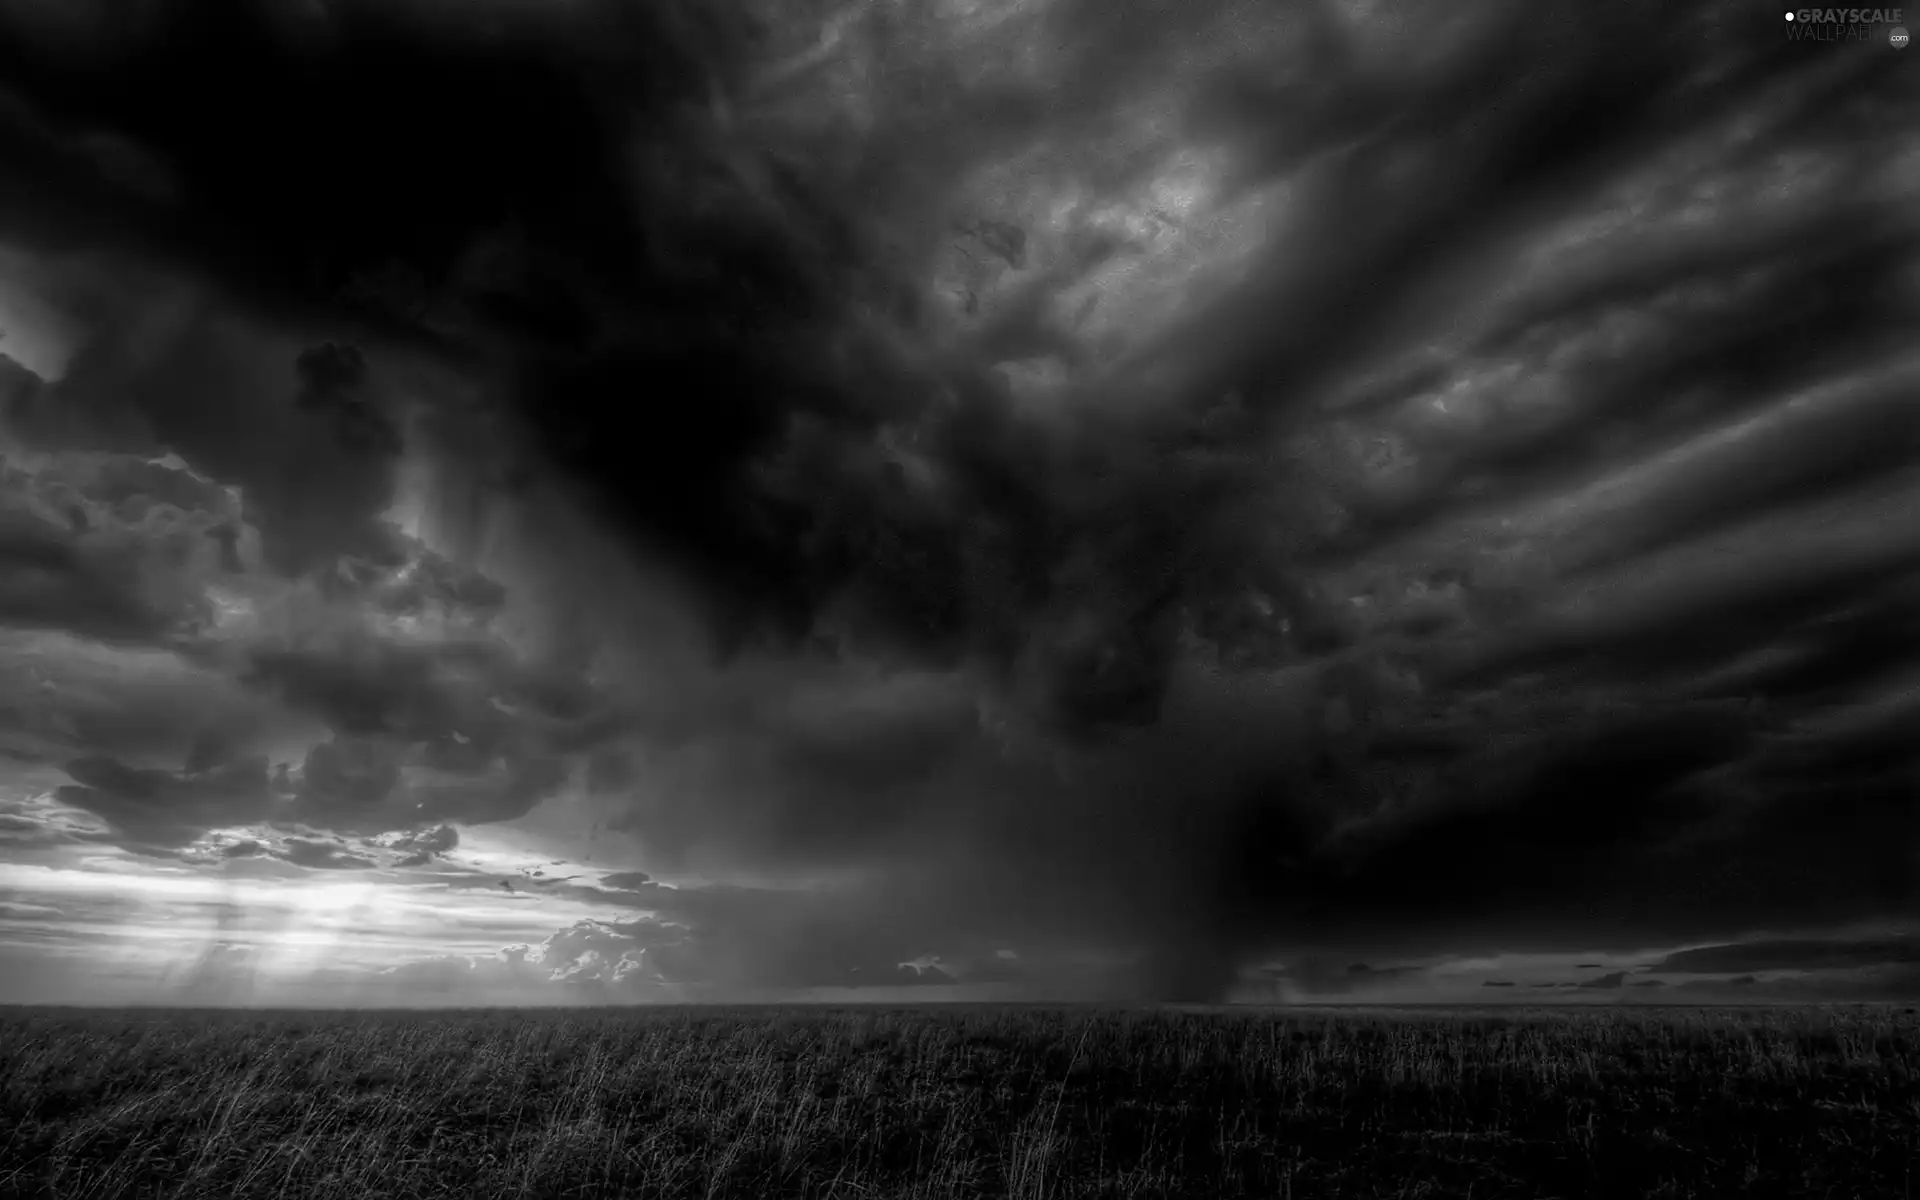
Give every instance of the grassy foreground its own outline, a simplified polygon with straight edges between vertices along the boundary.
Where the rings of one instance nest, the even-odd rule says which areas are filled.
[[[1349,1196],[1763,1196],[1910,1197],[1920,1141],[1920,1019],[1899,1010],[1528,1009],[1504,1015],[1410,1011],[1140,1012],[962,1007],[913,1009],[722,1009],[336,1013],[0,1010],[0,1197],[574,1197]]]

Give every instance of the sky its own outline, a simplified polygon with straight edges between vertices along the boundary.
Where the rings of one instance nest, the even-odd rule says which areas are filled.
[[[153,0],[135,8],[0,0],[0,1002],[410,1006],[831,1000],[1734,1002],[1911,999],[1920,985],[1920,155],[1920,61],[1873,23],[1810,41],[1762,4],[1147,0],[872,0],[844,5],[576,0]]]

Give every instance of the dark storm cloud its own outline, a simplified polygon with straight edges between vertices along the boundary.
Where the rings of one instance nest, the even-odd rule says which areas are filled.
[[[317,825],[324,827],[385,826],[391,818],[385,812],[401,777],[399,754],[396,745],[371,739],[336,738],[314,746],[307,754],[296,794],[302,810]]]
[[[249,681],[282,697],[290,705],[316,714],[346,735],[386,735],[410,741],[448,739],[460,733],[474,761],[485,761],[512,732],[512,722],[491,703],[499,694],[487,686],[505,672],[501,646],[477,639],[440,644],[407,644],[370,629],[351,626],[317,629],[311,638],[285,646],[266,644],[251,650]],[[456,757],[463,751],[449,746],[441,752]]]
[[[40,471],[0,462],[0,598],[0,621],[15,628],[64,630],[106,641],[157,644],[207,619],[205,599],[187,582],[210,562],[216,548],[207,535],[225,520],[230,499],[187,474],[125,455],[84,455]]]
[[[490,651],[358,632],[246,645],[253,684],[332,728],[287,791],[317,825],[356,832],[522,816],[592,751],[584,786],[657,865],[855,875],[807,900],[608,877],[600,894],[688,930],[672,945],[592,944],[592,971],[799,986],[991,952],[1010,938],[1139,954],[1139,987],[1169,998],[1215,997],[1242,963],[1276,946],[1393,956],[1416,944],[1638,945],[1885,914],[1913,903],[1912,754],[1897,737],[1913,663],[1913,367],[1889,358],[1913,316],[1913,149],[1885,118],[1899,101],[1891,58],[1811,59],[1737,5],[1500,5],[1354,24],[1329,5],[1038,5],[997,44],[914,8],[850,18],[823,54],[776,64],[819,32],[676,6],[529,8],[489,24],[397,6],[337,4],[305,25],[225,0],[155,7],[126,32],[24,41],[31,16],[7,13],[0,223],[34,245],[134,251],[194,285],[118,308],[100,285],[73,285],[110,326],[56,390],[115,439],[146,438],[241,491],[267,568],[330,568],[338,593],[410,614],[433,591],[484,627],[500,595],[419,571],[377,518],[393,497],[400,384],[377,346],[449,363],[521,453],[496,487],[554,481],[695,597],[721,666],[612,716],[573,672],[530,678]],[[52,552],[58,512],[22,526],[21,546],[98,630],[155,639],[166,605],[84,605],[95,577]],[[88,798],[124,821],[171,785],[139,776]],[[207,317],[196,287],[231,297],[265,333]],[[1225,164],[1196,201],[1172,152]],[[240,94],[267,137],[237,145],[223,116]],[[560,590],[596,591],[605,562],[558,569]],[[163,362],[133,353],[169,313],[177,329]],[[1130,224],[1049,215],[1131,205]],[[57,437],[40,393],[21,425]],[[1027,79],[1016,46],[1058,47]]]
[[[1920,552],[1901,521],[1913,500],[1908,496],[1884,507],[1883,525],[1869,508],[1867,520],[1829,521],[1824,529],[1772,527],[1767,556],[1715,561],[1714,549],[1732,556],[1759,549],[1733,535],[1720,545],[1709,544],[1690,561],[1642,560],[1633,575],[1613,574],[1593,580],[1585,603],[1520,624],[1501,642],[1490,646],[1473,666],[1477,676],[1577,665],[1602,673],[1643,680],[1702,673],[1714,667],[1731,666],[1757,646],[1797,640],[1796,635],[1844,635],[1844,625],[1863,620],[1863,613],[1909,592]],[[1876,499],[1870,494],[1851,498],[1864,506]],[[1760,530],[1738,531],[1751,538]]]
[[[66,452],[28,468],[6,468],[17,528],[37,530],[43,554],[31,571],[9,573],[23,602],[3,614],[19,633],[8,645],[21,689],[14,729],[22,754],[51,759],[65,743],[102,751],[126,749],[145,759],[181,743],[179,704],[218,703],[187,747],[187,776],[204,776],[229,743],[245,745],[261,723],[233,685],[237,682],[329,725],[336,736],[309,749],[302,770],[278,777],[274,791],[294,804],[273,811],[317,824],[339,823],[382,830],[434,819],[501,820],[522,814],[566,780],[568,768],[555,753],[592,746],[600,737],[598,699],[577,675],[527,662],[486,627],[501,604],[500,586],[388,530],[382,560],[343,559],[343,577],[292,585],[232,559],[259,541],[229,492],[178,464],[113,453]],[[266,816],[257,794],[240,795],[220,779],[186,779],[166,788],[154,776],[141,783],[146,822],[175,820],[174,843],[190,840],[194,829]],[[172,663],[88,651],[75,637],[132,643],[181,655]],[[439,642],[408,641],[391,623],[402,619],[444,621],[452,634]],[[72,802],[106,816],[117,786],[72,792]],[[94,620],[103,605],[141,619],[108,628]],[[244,615],[234,622],[212,594],[223,586]],[[114,694],[147,702],[107,705]],[[419,769],[402,783],[402,761]],[[84,761],[112,761],[110,753],[92,753]]]
[[[567,781],[563,759],[506,751],[456,767],[429,760],[425,767],[415,765],[417,747],[400,738],[336,738],[309,749],[295,788],[297,804],[287,811],[292,818],[341,832],[378,833],[424,823],[505,821],[523,815]]]
[[[503,602],[501,586],[376,522],[336,542],[324,522],[371,520],[318,482],[300,484],[299,520],[320,523],[294,534],[269,510],[274,492],[260,480],[292,468],[268,462],[266,475],[231,472],[224,487],[196,469],[210,461],[202,442],[167,442],[198,454],[198,463],[110,450],[32,450],[4,467],[6,510],[17,560],[0,618],[17,633],[8,649],[24,689],[13,731],[23,752],[46,760],[78,742],[83,763],[114,762],[114,750],[145,760],[179,743],[179,706],[218,702],[203,718],[243,745],[260,722],[232,686],[234,679],[334,728],[336,737],[309,750],[304,769],[275,789],[300,811],[270,810],[318,824],[379,820],[378,830],[438,819],[498,820],[522,814],[565,779],[551,747],[589,746],[599,735],[583,724],[595,701],[580,679],[526,663],[487,628]],[[260,819],[270,812],[257,790],[205,775],[212,763],[188,761],[186,775],[168,782],[142,766],[106,785],[85,777],[63,794],[71,803],[179,846],[207,827]],[[331,392],[354,385],[353,366],[296,364],[322,394],[298,401],[310,409],[338,402]],[[206,381],[162,379],[159,395],[199,381],[231,389],[250,382],[229,363],[203,364]],[[263,425],[234,435],[261,450],[320,434]],[[409,644],[394,622],[441,621],[453,634],[439,643]],[[179,662],[102,655],[74,638],[180,654]],[[334,560],[317,579],[290,585],[275,569],[309,565],[315,555]],[[410,750],[429,774],[395,796],[399,759]],[[113,693],[153,702],[107,705]],[[59,399],[84,411],[85,395]],[[238,338],[235,356],[258,349]],[[118,674],[122,687],[98,687]]]
[[[1036,674],[1034,703],[1070,728],[1150,720],[1166,676],[1177,603],[1198,601],[1212,561],[1251,557],[1221,464],[1170,457],[1124,424],[1051,442],[1023,429],[975,363],[887,377],[885,395],[855,385],[877,348],[844,341],[859,299],[913,266],[884,259],[841,206],[840,181],[750,157],[711,108],[714,91],[740,78],[741,29],[720,21],[671,31],[597,7],[582,21],[422,29],[413,17],[344,5],[310,29],[277,27],[259,11],[227,3],[220,14],[169,6],[112,51],[33,46],[9,77],[42,128],[116,126],[171,167],[197,206],[170,214],[45,162],[22,190],[63,193],[73,222],[108,211],[227,281],[290,303],[333,296],[313,285],[395,261],[444,279],[477,236],[512,217],[524,275],[508,291],[541,317],[513,322],[532,406],[523,414],[576,474],[607,481],[610,512],[712,587],[735,633],[773,624],[803,630],[824,605],[851,606],[861,642],[946,656],[968,651]],[[1412,84],[1312,59],[1292,85],[1334,124],[1275,118],[1241,59],[1179,83],[1193,135],[1237,150],[1253,180],[1290,168],[1315,149],[1357,139],[1365,148],[1326,183],[1298,237],[1270,253],[1288,269],[1228,295],[1152,348],[1206,401],[1240,377],[1263,407],[1357,351],[1347,310],[1425,265],[1430,229],[1493,231],[1660,126],[1685,62],[1651,59],[1628,81],[1603,55],[1550,60],[1530,82],[1552,98],[1505,106],[1472,65],[1534,22],[1519,22]],[[917,195],[1067,124],[1100,122],[1127,84],[1166,70],[1150,48],[1192,41],[1216,55],[1252,17],[1214,6],[1181,18],[1154,13],[1166,41],[1138,45],[1114,16],[1065,4],[1040,19],[1067,52],[1045,98],[989,87],[906,102],[896,125],[867,134],[874,155],[929,123],[977,130],[938,157],[911,153],[897,171]],[[1322,237],[1322,226],[1363,206],[1390,154],[1427,142],[1486,155],[1482,169],[1374,228]],[[237,166],[200,111],[242,91],[282,130],[265,162]],[[947,480],[944,498],[903,491],[871,444],[881,424],[908,418]],[[699,378],[704,402],[652,406],[664,426],[646,437],[602,436],[631,414],[629,396],[669,378]],[[621,173],[634,154],[672,157],[715,190],[704,206]],[[606,87],[598,68],[626,56],[655,83],[637,95]],[[566,361],[591,328],[585,311],[609,312],[611,353]],[[1285,338],[1252,340],[1238,313],[1277,306]],[[402,80],[445,99],[394,113],[387,90]],[[405,201],[371,207],[356,179],[370,176]],[[629,124],[650,118],[664,131],[634,147],[624,140]],[[940,393],[961,398],[954,419],[932,419]],[[1315,35],[1341,46],[1332,17],[1314,14]],[[835,365],[812,348],[839,342],[854,361]],[[1036,623],[1055,634],[1038,647],[1017,632]],[[302,512],[370,509],[342,501]],[[1387,132],[1416,105],[1422,121]],[[665,320],[673,337],[639,334]],[[1711,113],[1719,92],[1689,102]],[[729,331],[750,317],[751,340]]]
[[[98,757],[76,760],[65,768],[77,783],[57,789],[59,801],[102,818],[117,831],[142,844],[163,848],[181,847],[190,843],[208,828],[237,825],[263,820],[274,814],[264,758],[221,764],[200,772],[174,772],[129,767],[114,760]]]
[[[332,563],[343,554],[377,563],[396,561],[391,535],[378,518],[393,500],[393,393],[376,379],[313,379],[317,368],[300,338],[234,310],[203,284],[172,282],[135,262],[121,275],[80,276],[74,305],[98,311],[93,337],[78,350],[60,381],[40,388],[32,407],[7,413],[9,430],[28,447],[46,450],[95,450],[150,457],[171,451],[205,478],[243,489],[245,511],[205,533],[222,551],[222,567],[236,568],[239,520],[256,531],[264,564],[293,574]]]
[[[206,738],[187,747],[185,771],[133,767],[106,755],[88,755],[65,766],[77,785],[58,789],[62,801],[105,818],[113,827],[150,844],[184,846],[209,829],[274,819],[344,832],[372,834],[459,822],[487,822],[521,816],[568,781],[570,767],[551,747],[569,735],[566,721],[510,720],[492,704],[501,695],[517,695],[512,683],[478,677],[471,670],[449,688],[428,670],[366,687],[370,654],[336,648],[299,657],[310,692],[294,694],[292,707],[325,718],[336,733],[312,745],[297,764],[283,764],[270,775],[264,755],[232,755]],[[432,840],[442,834],[421,833],[413,851],[430,855],[448,847]],[[261,653],[269,676],[288,660],[270,650]],[[377,661],[384,645],[371,637],[361,644]],[[244,719],[235,720],[234,730],[244,735]],[[255,673],[253,687],[269,686]]]

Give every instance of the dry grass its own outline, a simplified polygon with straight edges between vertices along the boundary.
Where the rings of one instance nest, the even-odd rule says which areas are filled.
[[[1503,1015],[1414,1011],[1144,1012],[957,1007],[910,1009],[727,1009],[341,1013],[7,1010],[0,1022],[0,1197],[566,1197],[1357,1196],[1907,1196],[1920,1136],[1920,1020],[1902,1010],[1523,1010]]]

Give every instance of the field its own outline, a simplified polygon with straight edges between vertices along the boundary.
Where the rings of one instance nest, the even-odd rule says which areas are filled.
[[[1910,1197],[1920,1138],[1920,1020],[1907,1009],[1220,1010],[1207,1012],[941,1007],[912,1009],[710,1009],[297,1013],[0,1009],[0,1197],[581,1197],[1344,1196],[1877,1196]]]

